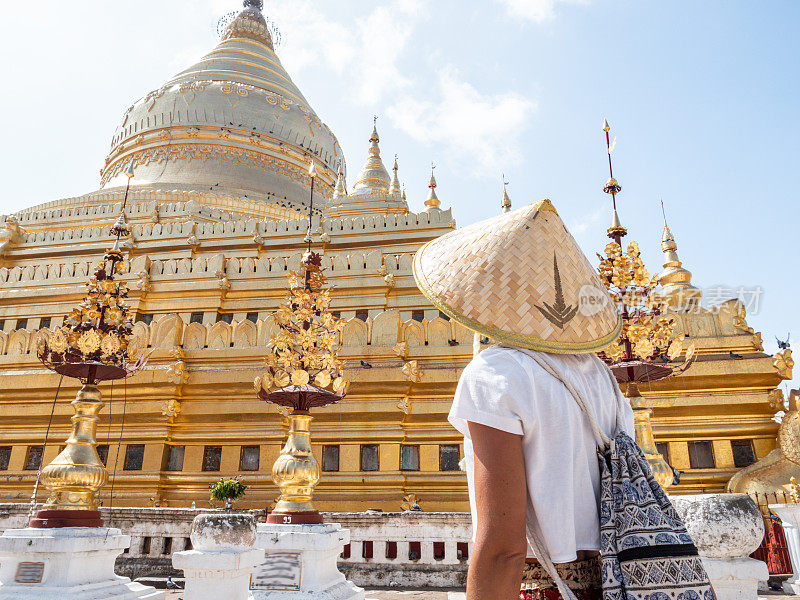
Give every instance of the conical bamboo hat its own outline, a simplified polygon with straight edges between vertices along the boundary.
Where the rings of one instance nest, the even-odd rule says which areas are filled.
[[[535,204],[459,229],[427,243],[414,256],[413,270],[416,281],[423,294],[444,313],[469,328],[503,343],[554,353],[581,353],[597,351],[618,338],[622,324],[614,304],[596,272],[567,229],[550,201],[545,199]]]

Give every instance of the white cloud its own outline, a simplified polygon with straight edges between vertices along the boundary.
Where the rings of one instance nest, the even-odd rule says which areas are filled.
[[[390,0],[379,3],[363,16],[353,21],[343,21],[317,0],[265,0],[264,13],[277,24],[283,35],[283,42],[278,53],[290,74],[321,65],[337,77],[344,95],[353,103],[382,111],[389,104],[386,112],[395,126],[418,141],[442,146],[442,153],[454,158],[467,158],[470,165],[479,165],[478,175],[496,176],[501,169],[508,169],[521,162],[520,137],[536,104],[517,93],[484,94],[462,78],[454,68],[444,68],[434,75],[435,83],[430,85],[431,74],[417,68],[409,69],[403,66],[414,33],[427,15],[424,0]],[[221,15],[224,11],[222,5],[230,0],[207,0],[211,9]]]
[[[569,2],[585,4],[589,0],[495,0],[505,6],[509,14],[514,17],[518,17],[538,23],[542,23],[555,17],[555,8],[557,3]]]
[[[579,220],[574,221],[568,228],[571,233],[575,236],[580,236],[582,235],[594,227],[602,218],[602,217],[607,215],[608,211],[606,207],[599,207],[592,213],[584,216]]]
[[[508,169],[521,163],[520,139],[536,106],[533,101],[517,93],[483,94],[472,85],[462,79],[457,71],[450,66],[438,72],[438,98],[434,101],[422,99],[406,94],[388,109],[388,115],[396,127],[420,142],[442,144],[445,148],[445,154],[452,159],[468,158],[470,163],[481,165],[481,175],[495,176],[504,169]]]
[[[352,97],[361,105],[376,105],[387,95],[409,86],[411,82],[399,71],[398,62],[414,30],[424,14],[421,0],[394,0],[375,8],[363,18],[346,24],[330,19],[309,0],[301,0],[290,3],[274,0],[265,2],[265,11],[279,26],[283,34],[284,44],[280,52],[281,58],[291,73],[321,63],[343,78],[345,87],[353,91]]]

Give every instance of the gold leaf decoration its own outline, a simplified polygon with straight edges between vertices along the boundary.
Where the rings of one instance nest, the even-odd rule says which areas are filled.
[[[113,355],[119,351],[121,347],[120,341],[118,335],[115,333],[108,333],[103,336],[101,344],[101,349],[105,355]]]
[[[340,331],[345,323],[330,312],[331,292],[321,266],[321,256],[312,252],[304,255],[299,272],[290,272],[287,298],[278,308],[273,317],[280,331],[269,341],[265,362],[266,372],[261,375],[261,389],[268,393],[293,385],[300,386],[313,382],[319,388],[328,390],[333,384],[333,391],[341,393],[347,387],[343,375],[343,365],[337,356],[340,343]]]
[[[47,344],[52,352],[62,354],[67,350],[68,344],[68,339],[63,330],[59,328],[54,331],[47,341]]]
[[[301,386],[308,384],[310,380],[309,373],[304,370],[297,370],[292,372],[291,377],[291,384]]]
[[[291,380],[289,374],[284,371],[279,371],[274,374],[274,386],[279,389],[286,387],[290,384]]]
[[[79,348],[84,355],[88,355],[93,353],[100,349],[101,341],[101,336],[97,329],[89,329],[81,334],[78,343]]]
[[[331,383],[331,377],[329,371],[320,371],[315,378],[315,384],[322,388],[327,388]]]

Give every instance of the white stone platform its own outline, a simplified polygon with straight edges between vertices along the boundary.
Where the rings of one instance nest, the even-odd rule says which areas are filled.
[[[675,495],[669,499],[683,520],[696,545],[718,600],[757,600],[759,586],[765,584],[769,577],[767,564],[749,557],[759,547],[764,537],[764,523],[759,509],[750,497],[744,494]]]
[[[251,588],[254,600],[365,600],[364,590],[349,582],[337,568],[337,560],[344,547],[349,541],[349,531],[341,528],[340,524],[327,523],[318,525],[290,525],[258,524],[256,547],[266,551],[265,561],[260,565],[255,567],[251,582]]]
[[[780,517],[783,529],[789,550],[793,574],[789,579],[783,582],[782,587],[783,591],[792,595],[800,595],[800,504],[792,503],[794,504],[773,504],[768,507]]]
[[[165,596],[164,592],[133,582],[128,578],[115,575],[114,568],[115,559],[130,543],[130,536],[122,535],[119,529],[99,528],[68,528],[42,529],[27,528],[6,530],[0,538],[0,600],[162,600]]]

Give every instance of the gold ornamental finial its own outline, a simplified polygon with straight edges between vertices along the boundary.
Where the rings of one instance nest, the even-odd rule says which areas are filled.
[[[610,127],[607,120],[604,117],[603,126],[607,147],[608,163],[610,176],[603,189],[604,192],[612,196],[612,206],[613,210],[612,223],[611,227],[607,231],[608,237],[619,243],[621,238],[627,234],[627,230],[622,226],[617,212],[616,195],[621,192],[621,187],[613,175],[613,171],[611,155],[616,144],[616,137],[613,142],[610,141]]]
[[[395,155],[393,167],[393,173],[391,183],[389,189],[389,194],[393,196],[401,196],[401,188],[398,175],[398,157],[396,153]]]
[[[334,193],[334,198],[339,198],[343,197],[347,195],[346,190],[344,178],[344,173],[341,164],[338,169],[337,181]]]
[[[373,118],[373,130],[369,141],[373,143],[373,145],[378,144],[380,140],[377,130],[377,123],[378,117],[376,114]]]
[[[389,175],[381,159],[379,142],[380,140],[377,130],[377,116],[375,116],[372,133],[369,140],[370,146],[367,160],[357,177],[354,186],[354,192],[361,194],[389,194],[390,179]]]
[[[662,248],[664,259],[663,270],[656,278],[662,287],[660,295],[666,303],[677,308],[697,305],[703,292],[691,284],[691,272],[683,267],[677,253],[677,243],[668,225],[662,199],[661,204],[664,221],[664,228],[662,236]]]
[[[435,166],[432,162],[431,167],[431,175],[428,186],[430,190],[427,199],[424,204],[428,207],[428,210],[440,210],[440,202],[436,193],[435,189],[437,186],[437,184],[434,173]]]
[[[501,204],[502,212],[506,213],[511,211],[512,204],[507,192],[507,186],[509,182],[506,179],[504,175],[502,176],[503,184],[503,196]]]

